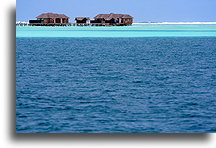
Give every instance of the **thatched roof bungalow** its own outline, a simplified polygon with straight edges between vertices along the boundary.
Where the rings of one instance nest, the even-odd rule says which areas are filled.
[[[96,23],[108,24],[113,25],[113,24],[120,25],[129,25],[133,23],[133,17],[127,14],[117,14],[112,13],[108,14],[99,14],[93,18],[96,20],[92,21],[93,24],[93,22]]]
[[[51,13],[43,13],[35,18],[38,18],[36,19],[42,22],[40,23],[45,23],[50,24],[48,23],[59,24],[68,23],[68,21],[69,17],[63,14]]]

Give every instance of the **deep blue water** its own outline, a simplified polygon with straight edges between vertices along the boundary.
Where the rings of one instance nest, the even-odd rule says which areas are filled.
[[[89,133],[167,133],[207,133],[216,131],[215,122],[215,37],[197,37],[165,38],[159,38],[17,38],[16,45],[16,132],[21,133]]]

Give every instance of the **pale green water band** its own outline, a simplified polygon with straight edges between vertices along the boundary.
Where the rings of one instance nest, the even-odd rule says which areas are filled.
[[[82,27],[76,27],[72,26],[66,27],[44,27],[38,26],[40,27],[26,26],[17,26],[16,29],[16,37],[216,37],[216,25],[134,25],[132,26],[121,26],[105,27],[101,26],[97,27],[90,26]]]

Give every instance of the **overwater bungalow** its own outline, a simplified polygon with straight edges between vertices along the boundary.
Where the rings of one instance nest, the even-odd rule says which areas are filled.
[[[90,18],[88,17],[76,17],[75,20],[77,24],[83,24],[87,23],[88,20],[89,22]]]
[[[92,25],[93,24],[96,23],[94,24],[110,25],[131,25],[133,22],[133,17],[127,14],[119,14],[112,13],[108,14],[99,14],[93,18],[96,20],[91,20]]]
[[[69,17],[63,14],[51,13],[43,13],[35,18],[38,18],[35,20],[29,20],[29,23],[26,25],[35,26],[124,26],[131,25],[133,22],[133,17],[127,14],[117,14],[113,13],[107,14],[99,14],[93,18],[95,19],[91,21],[89,17],[76,17],[75,19],[76,23],[69,23]],[[90,24],[89,22],[90,20]]]
[[[43,13],[35,18],[37,18],[37,20],[29,20],[29,24],[32,25],[60,25],[67,24],[69,19],[69,17],[63,14],[49,13]]]

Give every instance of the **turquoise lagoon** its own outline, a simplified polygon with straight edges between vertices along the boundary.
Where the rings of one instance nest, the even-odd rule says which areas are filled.
[[[30,26],[17,26],[16,29],[16,37],[216,37],[216,26],[215,24],[207,25],[206,24],[196,25],[192,24],[194,25],[143,25],[121,26],[114,26],[110,27],[96,26],[87,26],[83,27],[79,26],[55,27]]]

